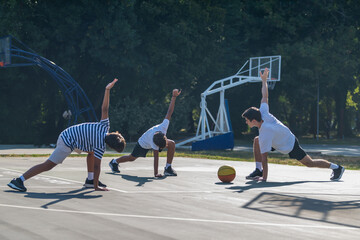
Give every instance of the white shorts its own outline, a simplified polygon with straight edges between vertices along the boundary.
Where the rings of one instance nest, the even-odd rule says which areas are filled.
[[[67,146],[65,144],[61,137],[62,136],[59,136],[57,142],[56,147],[54,151],[49,158],[49,160],[56,164],[61,164],[64,160],[65,158],[71,154],[72,150]]]

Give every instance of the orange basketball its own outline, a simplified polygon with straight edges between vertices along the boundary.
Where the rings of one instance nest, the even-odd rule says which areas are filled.
[[[236,176],[236,172],[234,168],[230,166],[226,165],[222,165],[218,170],[218,177],[220,180],[221,181],[225,183],[229,183],[234,180],[235,176]]]

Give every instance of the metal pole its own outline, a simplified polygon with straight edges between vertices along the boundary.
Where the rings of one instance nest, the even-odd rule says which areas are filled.
[[[206,119],[206,109],[205,111],[206,106],[206,102],[204,94],[201,94],[201,115],[202,119],[201,128],[201,137],[202,135],[201,139],[203,140],[207,137],[205,137]]]
[[[319,80],[317,80],[317,127],[316,140],[319,141]]]
[[[220,127],[220,132],[223,133],[224,133],[224,105],[225,107],[224,100],[224,92],[226,91],[222,90],[220,92],[220,104],[219,113],[220,123],[219,121]]]

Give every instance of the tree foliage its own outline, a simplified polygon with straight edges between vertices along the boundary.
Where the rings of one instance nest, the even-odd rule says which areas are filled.
[[[249,57],[276,55],[282,55],[282,79],[270,94],[270,108],[272,113],[285,123],[298,135],[316,134],[317,91],[320,90],[320,132],[329,138],[335,130],[338,137],[353,136],[360,130],[360,117],[358,112],[359,96],[358,65],[359,53],[359,7],[356,1],[322,0],[287,1],[283,0],[254,1],[184,0],[108,0],[104,1],[82,0],[69,2],[60,1],[30,0],[24,1],[8,0],[0,2],[0,36],[13,35],[39,54],[54,62],[70,74],[82,87],[99,115],[105,85],[115,77],[121,79],[111,93],[110,114],[111,128],[124,133],[127,139],[134,141],[148,128],[161,122],[166,113],[172,89],[181,88],[183,93],[176,103],[176,108],[169,129],[169,135],[177,139],[180,132],[190,135],[194,134],[198,119],[200,95],[212,82],[235,73]],[[1,130],[0,143],[55,143],[57,135],[68,125],[61,115],[67,107],[62,94],[49,76],[37,67],[0,69],[0,88]],[[248,84],[226,92],[230,107],[230,113],[236,138],[249,130],[241,118],[241,113],[250,106],[258,106],[261,98],[260,84]],[[209,108],[217,109],[218,99],[209,99]]]

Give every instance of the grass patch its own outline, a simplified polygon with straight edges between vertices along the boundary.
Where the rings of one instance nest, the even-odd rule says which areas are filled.
[[[252,152],[228,151],[208,151],[192,152],[188,150],[178,150],[175,154],[175,156],[180,157],[186,157],[208,159],[222,160],[237,161],[242,161],[253,162],[254,160]],[[360,170],[360,157],[340,156],[332,156],[320,154],[308,154],[314,159],[325,159],[329,161],[343,166],[347,169],[356,170]],[[294,159],[289,159],[288,155],[276,153],[270,153],[268,158],[268,162],[270,163],[287,165],[298,166],[304,166],[298,161]],[[166,153],[160,153],[164,156],[166,156]]]
[[[360,146],[360,137],[342,138],[333,138],[329,139],[323,138],[319,138],[319,140],[314,139],[312,136],[300,136],[302,137],[298,137],[300,144],[316,144],[337,145],[342,145],[347,146],[351,145],[356,146]],[[234,140],[235,144],[235,146],[252,146],[252,142],[255,135],[251,137],[244,137],[240,139],[236,139]]]
[[[198,151],[194,152],[189,150],[181,149],[177,149],[174,157],[183,157],[205,159],[221,160],[236,161],[241,161],[252,162],[254,161],[252,152],[230,151]],[[331,156],[319,154],[308,154],[314,159],[325,159],[331,162],[342,165],[347,169],[360,170],[360,157],[338,156]],[[287,165],[298,166],[304,166],[296,160],[287,158],[289,156],[277,153],[270,153],[268,161],[270,163]],[[0,156],[1,157],[49,157],[51,154],[4,154]],[[126,147],[125,152],[131,152],[135,144],[130,143]],[[104,154],[104,157],[119,157],[127,154]],[[85,158],[87,154],[72,154],[71,157],[80,157]],[[166,157],[166,151],[164,151],[159,154],[161,158],[162,157]],[[150,150],[146,157],[153,157],[153,152]]]
[[[299,142],[303,144],[318,144],[337,145],[341,145],[350,146],[348,145],[360,146],[360,139],[359,137],[347,138],[341,139],[343,138],[330,138],[332,139],[320,138],[317,142],[317,140],[311,137],[303,137],[299,139]]]
[[[178,149],[176,153],[175,152],[175,157],[184,157],[205,159],[222,160],[235,161],[239,161],[254,162],[253,155],[251,152],[231,151],[201,151],[193,152],[189,150]],[[347,169],[356,170],[360,170],[360,157],[336,156],[331,156],[319,154],[308,154],[314,159],[325,159],[331,162],[342,165]],[[294,159],[289,159],[288,155],[276,153],[270,153],[268,160],[269,163],[297,166],[304,166],[298,161]],[[159,155],[162,157],[166,157],[166,152],[161,152]],[[153,157],[153,153],[149,151],[148,157]]]

